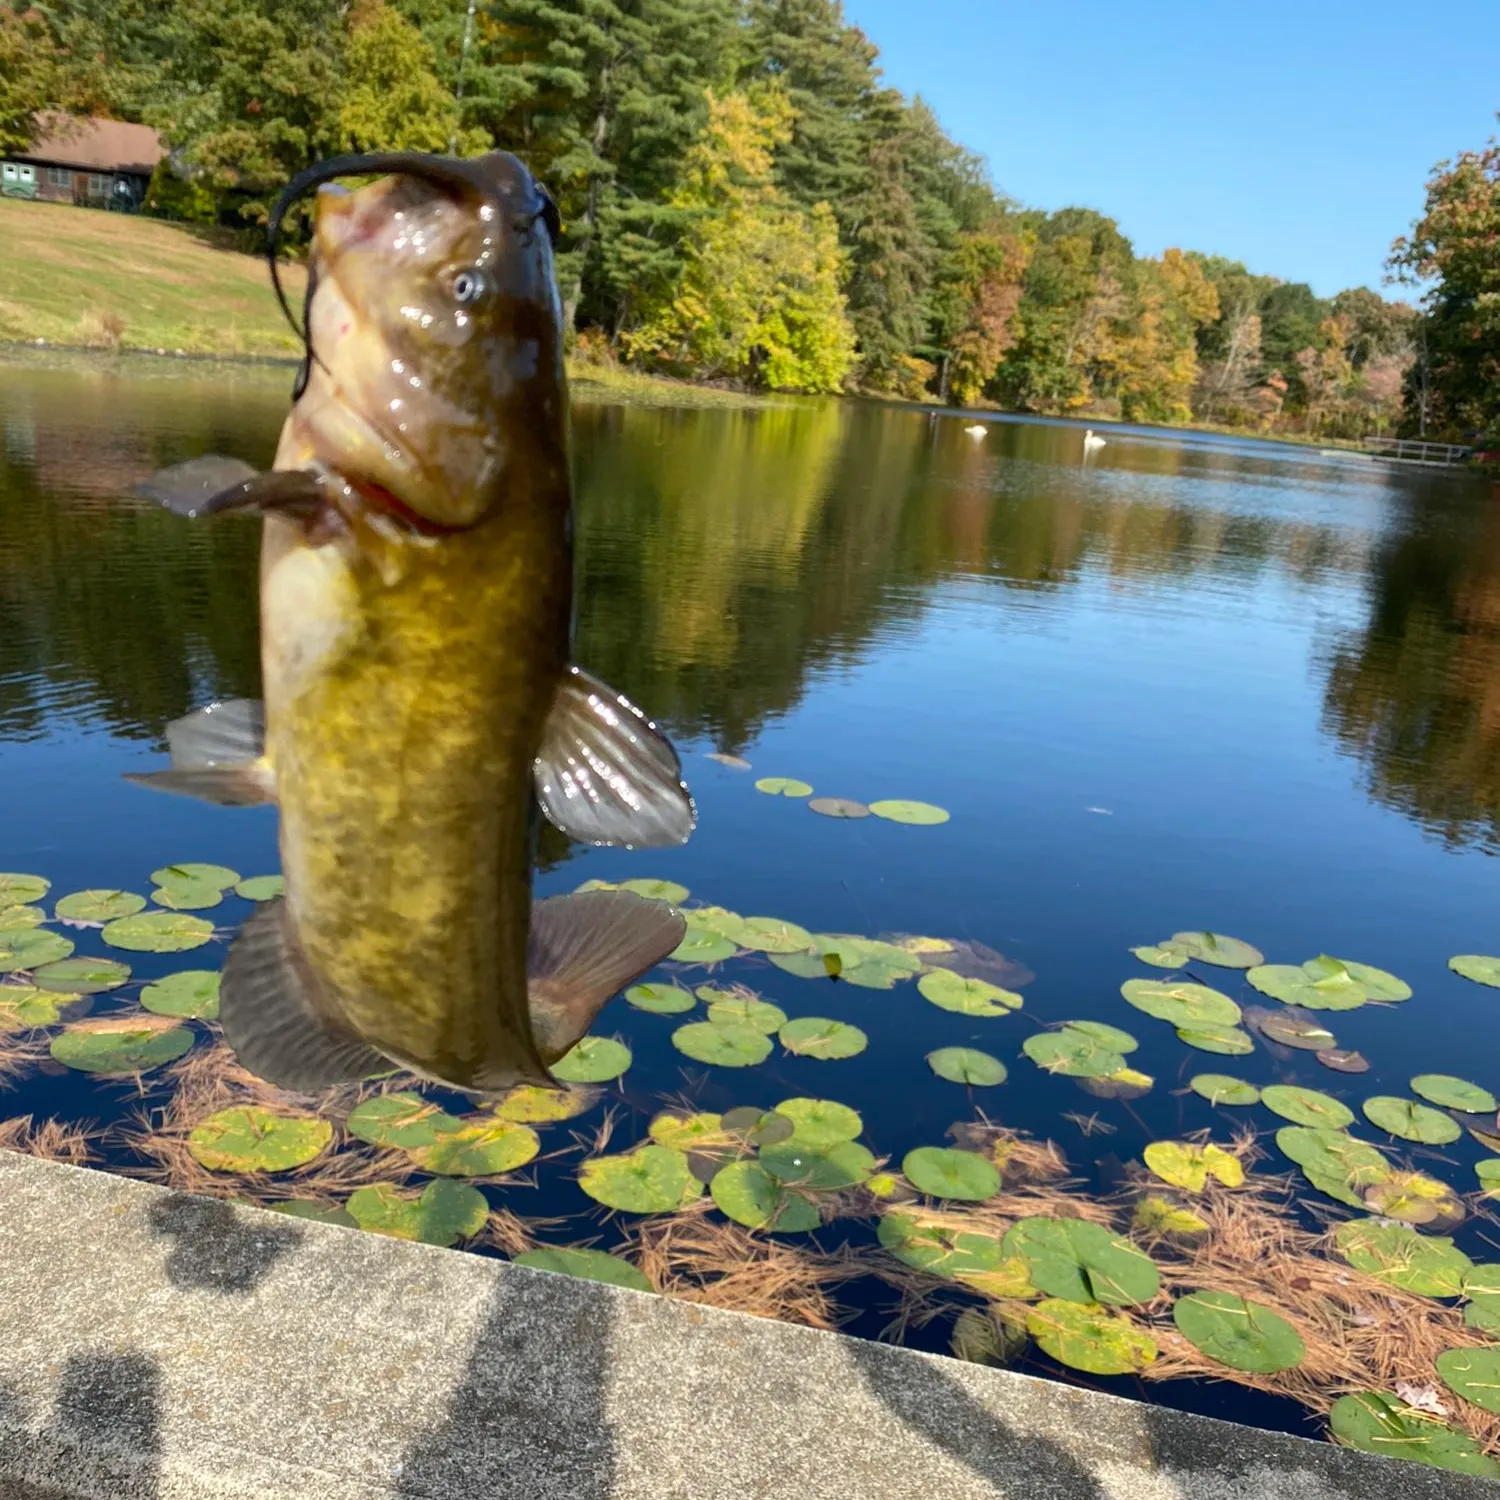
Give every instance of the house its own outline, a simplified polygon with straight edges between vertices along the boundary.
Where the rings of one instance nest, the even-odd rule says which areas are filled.
[[[57,202],[69,202],[83,206],[131,209],[138,207],[157,164],[167,151],[153,128],[114,120],[76,117],[49,111],[40,116],[37,136],[27,149],[0,161],[0,194]]]

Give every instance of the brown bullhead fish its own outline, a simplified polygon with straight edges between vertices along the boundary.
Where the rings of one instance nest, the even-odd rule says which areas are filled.
[[[271,223],[275,229],[296,195],[319,186],[304,324],[307,354],[270,473],[219,456],[188,460],[139,487],[187,516],[250,510],[263,516],[260,598],[264,703],[217,703],[170,726],[171,769],[131,779],[227,804],[277,803],[285,896],[259,908],[231,944],[220,988],[222,1030],[246,1068],[276,1085],[305,1091],[399,1066],[455,1087],[484,1093],[534,1081],[585,1032],[602,1004],[677,946],[685,924],[673,907],[614,890],[531,901],[537,811],[579,841],[655,847],[684,842],[696,819],[671,743],[623,696],[570,664],[573,564],[562,322],[551,257],[556,210],[516,157],[498,152],[471,161],[397,154],[325,162],[291,183]],[[334,176],[390,174],[351,193],[329,185]]]

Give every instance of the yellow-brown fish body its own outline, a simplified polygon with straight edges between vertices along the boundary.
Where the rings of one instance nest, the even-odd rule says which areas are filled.
[[[636,709],[568,665],[572,594],[571,508],[560,313],[533,183],[510,157],[478,204],[418,177],[397,176],[321,202],[308,301],[309,359],[270,474],[243,483],[267,502],[260,573],[265,742],[247,766],[194,756],[192,718],[174,743],[174,770],[146,780],[204,795],[211,772],[261,786],[280,806],[285,899],[248,923],[225,964],[224,1032],[251,1070],[291,1087],[311,1087],[397,1063],[453,1085],[485,1092],[548,1076],[543,1067],[576,1039],[604,999],[675,946],[681,917],[655,904],[572,896],[531,908],[531,869],[537,801],[557,823],[596,842],[679,843],[693,822],[670,748]]]

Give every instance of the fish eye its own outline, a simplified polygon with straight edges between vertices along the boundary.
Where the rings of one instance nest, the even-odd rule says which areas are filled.
[[[466,305],[476,302],[486,291],[486,283],[483,274],[476,268],[464,268],[453,275],[450,285],[451,294],[456,302]]]

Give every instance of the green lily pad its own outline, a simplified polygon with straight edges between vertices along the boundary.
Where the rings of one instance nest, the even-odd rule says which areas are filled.
[[[1203,1023],[1176,1027],[1176,1034],[1179,1040],[1196,1049],[1219,1055],[1237,1056],[1250,1054],[1254,1049],[1253,1040],[1248,1033],[1234,1026]]]
[[[753,1067],[766,1060],[772,1050],[771,1039],[761,1031],[747,1025],[704,1021],[679,1026],[672,1034],[673,1045],[681,1052],[698,1062],[725,1067]]]
[[[102,930],[101,937],[105,944],[130,951],[153,952],[175,952],[193,949],[209,941],[214,933],[213,924],[207,920],[173,912],[144,912],[108,923]]]
[[[1117,1073],[1126,1067],[1125,1059],[1119,1052],[1111,1050],[1089,1034],[1066,1025],[1061,1030],[1035,1033],[1023,1042],[1022,1051],[1041,1069],[1047,1072],[1082,1078],[1100,1078]]]
[[[1438,1375],[1457,1395],[1489,1412],[1500,1414],[1500,1348],[1452,1348],[1438,1354],[1435,1364]]]
[[[648,1128],[651,1140],[659,1145],[686,1151],[705,1145],[722,1145],[730,1140],[730,1134],[724,1129],[721,1114],[709,1112],[693,1113],[685,1116],[670,1112],[663,1112],[652,1119]]]
[[[441,1177],[426,1185],[419,1195],[409,1196],[390,1184],[383,1183],[358,1189],[348,1198],[347,1208],[361,1229],[409,1241],[417,1241],[447,1247],[479,1233],[488,1218],[488,1202],[475,1186]]]
[[[986,1365],[1004,1366],[1014,1362],[1030,1343],[1023,1319],[993,1310],[970,1307],[963,1310],[955,1320],[948,1349],[954,1357],[968,1362]]]
[[[13,932],[18,929],[34,928],[44,925],[48,919],[44,908],[32,905],[12,905],[0,908],[0,934]]]
[[[147,903],[144,897],[126,890],[90,889],[70,894],[59,899],[53,910],[59,920],[100,924],[134,914],[144,909]],[[0,925],[10,925],[6,919]]]
[[[695,926],[690,921],[681,942],[669,957],[675,961],[692,964],[713,964],[732,958],[739,950],[738,944],[715,931]]]
[[[841,976],[842,964],[836,955],[826,955],[818,951],[809,950],[790,954],[768,954],[772,964],[786,972],[802,978],[814,979],[837,978]]]
[[[358,1224],[354,1217],[341,1207],[307,1199],[293,1199],[267,1205],[269,1210],[292,1218],[356,1229]]]
[[[333,1130],[328,1121],[308,1116],[285,1116],[257,1105],[221,1109],[194,1126],[188,1137],[188,1149],[196,1161],[209,1170],[242,1173],[255,1172],[272,1173],[288,1171],[307,1164],[323,1153],[332,1142]]]
[[[629,1048],[614,1039],[585,1035],[569,1052],[549,1066],[549,1072],[558,1080],[569,1083],[601,1083],[616,1079],[628,1071],[633,1059]]]
[[[62,1020],[61,1008],[84,997],[76,995],[55,993],[44,991],[33,985],[0,985],[0,1035],[7,1031],[45,1027],[58,1024]]]
[[[650,1282],[638,1268],[620,1257],[592,1249],[542,1247],[521,1253],[513,1258],[513,1264],[602,1283],[640,1292],[655,1291]]]
[[[237,872],[221,865],[205,863],[188,862],[163,867],[151,873],[150,879],[159,887],[185,882],[201,883],[225,890],[235,885],[241,878]]]
[[[153,889],[152,900],[159,906],[175,910],[199,910],[212,908],[220,904],[224,893],[220,887],[201,881],[182,880]]]
[[[1094,1020],[1074,1020],[1063,1023],[1066,1029],[1088,1036],[1104,1047],[1116,1053],[1127,1054],[1138,1049],[1139,1043],[1133,1035],[1119,1028]]]
[[[869,817],[871,810],[867,805],[851,799],[829,797],[813,798],[808,805],[811,810],[824,816],[839,819],[857,819]]]
[[[49,1049],[54,1060],[75,1070],[104,1075],[135,1075],[178,1059],[191,1048],[194,1038],[192,1031],[171,1025],[169,1021],[148,1016],[113,1016],[76,1022],[52,1038]]]
[[[145,1009],[156,1014],[181,1018],[216,1019],[219,1009],[220,974],[215,971],[180,971],[146,986],[141,993],[141,1003]]]
[[[866,1180],[875,1166],[875,1156],[857,1141],[844,1141],[816,1148],[803,1144],[794,1136],[790,1139],[761,1147],[759,1161],[764,1170],[779,1181],[813,1190],[831,1190],[853,1186]]]
[[[1287,1085],[1268,1085],[1261,1092],[1262,1102],[1275,1113],[1296,1124],[1322,1128],[1341,1129],[1353,1123],[1355,1116],[1344,1104],[1328,1095],[1319,1091]]]
[[[1464,1207],[1450,1187],[1437,1179],[1418,1172],[1393,1171],[1385,1179],[1363,1189],[1364,1205],[1380,1216],[1434,1229],[1455,1227],[1467,1216]]]
[[[1466,954],[1449,958],[1448,966],[1459,975],[1478,983],[1493,987],[1500,987],[1500,957]],[[3,892],[0,892],[0,903],[3,903]],[[0,876],[0,882],[6,877]]]
[[[1126,1239],[1097,1224],[1079,1219],[1034,1217],[1018,1220],[1004,1236],[1004,1253],[1026,1261],[1032,1282],[1047,1295],[1079,1303],[1124,1305],[1150,1302],[1159,1290],[1159,1274],[1152,1260]]]
[[[1500,1190],[1500,1158],[1488,1158],[1475,1163],[1474,1171],[1487,1195]]]
[[[1335,1227],[1335,1242],[1340,1254],[1354,1267],[1388,1284],[1425,1296],[1451,1298],[1461,1295],[1466,1275],[1474,1268],[1471,1259],[1455,1246],[1451,1238],[1422,1235],[1404,1225],[1366,1219],[1349,1221]]]
[[[814,789],[807,783],[793,778],[777,777],[765,777],[756,780],[754,784],[756,790],[769,795],[798,799],[810,797]]]
[[[1200,1145],[1192,1143],[1157,1141],[1144,1147],[1143,1158],[1148,1169],[1155,1175],[1172,1186],[1196,1193],[1203,1191],[1210,1176],[1229,1188],[1241,1187],[1244,1181],[1244,1168],[1237,1157],[1212,1144]]]
[[[877,817],[902,824],[922,826],[932,826],[949,822],[950,814],[945,809],[924,802],[898,799],[884,799],[869,804],[869,811]]]
[[[1437,1074],[1425,1074],[1412,1078],[1409,1085],[1414,1093],[1433,1104],[1467,1113],[1494,1113],[1500,1106],[1493,1094],[1486,1089],[1452,1076]]]
[[[701,1195],[702,1185],[692,1173],[685,1152],[652,1144],[639,1147],[630,1152],[593,1158],[582,1163],[578,1175],[579,1185],[587,1195],[613,1209],[641,1214],[673,1211],[683,1207]]]
[[[643,983],[632,986],[625,991],[625,999],[634,1008],[656,1014],[676,1014],[694,1010],[696,1001],[693,993],[677,985],[658,983]]]
[[[1199,1074],[1190,1079],[1189,1087],[1212,1104],[1253,1105],[1260,1100],[1260,1090],[1251,1084],[1228,1075],[1214,1074]]]
[[[716,1024],[735,1024],[746,1025],[765,1034],[776,1032],[787,1023],[786,1013],[778,1006],[753,996],[732,996],[712,1002],[707,1013],[709,1022]]]
[[[1460,1138],[1463,1129],[1453,1120],[1439,1111],[1397,1096],[1376,1096],[1364,1101],[1362,1108],[1367,1118],[1377,1127],[1402,1138],[1431,1145],[1447,1144]]]
[[[1183,1208],[1155,1195],[1147,1195],[1137,1201],[1132,1215],[1131,1232],[1145,1235],[1172,1236],[1192,1239],[1207,1233],[1210,1227],[1207,1221],[1190,1209]]]
[[[1178,1330],[1198,1351],[1233,1369],[1254,1373],[1268,1374],[1297,1367],[1305,1356],[1305,1344],[1293,1326],[1267,1307],[1221,1291],[1205,1290],[1181,1298],[1173,1305],[1173,1320]]]
[[[50,890],[50,882],[44,878],[32,875],[6,872],[0,874],[0,909],[38,902]]]
[[[1124,1317],[1101,1306],[1060,1299],[1046,1299],[1027,1311],[1027,1330],[1046,1354],[1068,1367],[1099,1375],[1115,1375],[1138,1372],[1150,1364],[1156,1356],[1156,1346],[1150,1334]]]
[[[85,957],[70,957],[39,966],[31,973],[31,982],[39,988],[59,993],[81,995],[102,993],[118,988],[129,980],[132,971],[129,965],[113,960]]]
[[[790,1233],[802,1232],[818,1228],[822,1217],[812,1202],[786,1189],[757,1162],[743,1161],[726,1166],[714,1176],[710,1188],[715,1204],[732,1220],[748,1227]]]
[[[1317,979],[1336,979],[1344,973],[1363,989],[1370,1000],[1386,1004],[1403,1002],[1412,996],[1411,986],[1387,971],[1373,966],[1323,955],[1304,964],[1303,969]]]
[[[346,1127],[351,1135],[374,1146],[399,1149],[419,1148],[432,1145],[441,1137],[463,1129],[463,1123],[417,1093],[402,1091],[376,1096],[357,1105],[349,1114]]]
[[[816,1150],[857,1138],[862,1131],[863,1121],[856,1111],[836,1101],[803,1097],[786,1099],[776,1106],[774,1112],[791,1120],[794,1128],[792,1139],[801,1144]]]
[[[740,947],[769,954],[785,954],[807,950],[813,941],[812,934],[797,924],[771,917],[751,916],[742,919],[739,931],[736,937]]]
[[[597,1096],[593,1090],[575,1088],[552,1089],[531,1085],[520,1085],[511,1089],[494,1108],[494,1113],[501,1119],[530,1124],[552,1122],[576,1117],[590,1108]]]
[[[975,1152],[940,1147],[919,1147],[907,1153],[903,1161],[902,1172],[918,1190],[932,1197],[981,1202],[997,1193],[1001,1184],[1000,1172],[993,1161]]]
[[[1121,993],[1128,1003],[1147,1014],[1180,1027],[1204,1025],[1236,1026],[1242,1017],[1239,1006],[1226,995],[1209,987],[1186,981],[1131,979],[1122,984]]]
[[[257,903],[268,902],[284,894],[285,887],[284,876],[277,874],[245,878],[234,885],[235,894],[244,899]]]
[[[1143,945],[1130,948],[1131,953],[1143,962],[1152,966],[1172,970],[1180,970],[1192,961],[1192,955],[1187,948],[1169,941],[1159,944]]]
[[[439,1175],[461,1177],[497,1175],[516,1170],[534,1159],[540,1150],[540,1141],[535,1131],[525,1124],[494,1118],[472,1123],[459,1122],[456,1131],[438,1133],[432,1143],[408,1148],[411,1159],[422,1170]]]
[[[965,1047],[945,1047],[927,1054],[928,1065],[937,1076],[949,1081],[973,1087],[993,1086],[1004,1082],[1007,1076],[1006,1065],[988,1053]]]
[[[737,1106],[723,1112],[722,1123],[724,1130],[748,1146],[756,1149],[790,1140],[797,1129],[792,1119],[776,1110],[763,1110],[756,1106]]]
[[[820,1017],[800,1017],[783,1025],[777,1034],[783,1048],[797,1055],[820,1060],[839,1060],[855,1056],[864,1051],[868,1041],[866,1034],[858,1027],[832,1019]]]
[[[1362,1392],[1340,1396],[1329,1412],[1330,1431],[1336,1441],[1346,1446],[1396,1459],[1404,1459],[1455,1472],[1500,1479],[1500,1464],[1482,1454],[1471,1437],[1407,1406],[1395,1396],[1382,1392]]]
[[[621,881],[618,888],[631,891],[644,897],[674,905],[678,905],[687,899],[690,893],[687,887],[669,880],[638,877]]]
[[[939,1277],[952,1278],[959,1275],[991,1272],[1000,1267],[1003,1258],[1000,1243],[994,1236],[962,1228],[953,1223],[929,1218],[917,1211],[891,1210],[880,1218],[876,1229],[879,1243],[904,1264]]]
[[[73,942],[60,934],[38,928],[16,928],[0,931],[0,972],[35,969],[67,958],[74,950]]]
[[[1368,995],[1345,970],[1328,974],[1319,979],[1308,973],[1303,965],[1261,965],[1250,969],[1247,980],[1262,993],[1283,1003],[1312,1009],[1343,1010],[1359,1008],[1367,1002]]]
[[[1263,956],[1253,945],[1232,937],[1208,931],[1185,931],[1175,933],[1169,941],[1170,946],[1184,950],[1192,959],[1215,966],[1243,970],[1247,970],[1262,962]]]
[[[1134,1099],[1148,1094],[1156,1081],[1152,1076],[1130,1067],[1126,1067],[1111,1073],[1097,1077],[1081,1077],[1077,1079],[1078,1086],[1095,1097],[1114,1099]]]
[[[1276,1141],[1279,1149],[1302,1168],[1309,1181],[1320,1191],[1353,1207],[1364,1208],[1363,1190],[1390,1177],[1391,1168],[1385,1157],[1373,1146],[1334,1129],[1297,1126],[1287,1126],[1277,1130]]]

